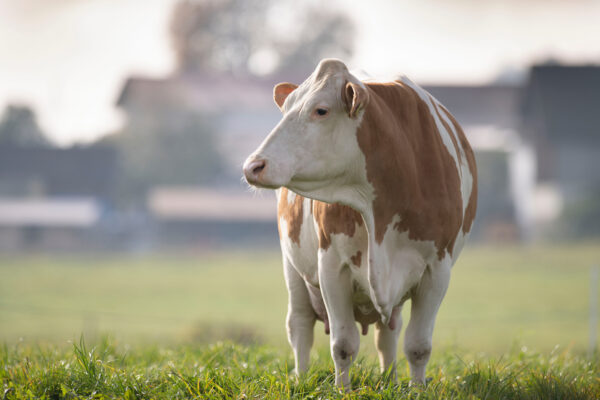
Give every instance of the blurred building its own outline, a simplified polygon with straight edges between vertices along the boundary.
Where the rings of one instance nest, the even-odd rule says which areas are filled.
[[[177,119],[181,117],[180,111],[197,114],[203,121],[199,127],[208,127],[216,141],[216,150],[224,160],[225,171],[218,183],[204,186],[169,182],[156,184],[148,190],[145,204],[140,206],[147,212],[150,234],[144,239],[153,249],[198,248],[233,246],[277,247],[276,203],[272,192],[265,196],[247,193],[247,185],[240,182],[243,161],[275,124],[280,114],[272,99],[272,82],[256,78],[238,78],[227,75],[201,75],[180,74],[164,79],[133,77],[127,80],[117,101],[117,106],[126,113],[126,128],[123,134],[143,134],[149,131],[177,125]],[[152,128],[148,123],[156,123]],[[163,120],[157,123],[157,117]]]
[[[178,247],[210,248],[228,246],[257,247],[275,247],[278,242],[276,216],[276,200],[273,191],[262,191],[258,193],[219,190],[189,187],[157,187],[150,194],[148,200],[148,209],[154,222],[155,241],[161,248]]]
[[[65,149],[46,147],[22,147],[3,144],[0,148],[0,250],[74,250],[100,246],[99,234],[104,214],[112,209],[115,196],[117,169],[116,151],[107,147],[76,147]]]
[[[17,196],[60,197],[93,197],[103,204],[109,205],[114,202],[116,185],[117,169],[117,155],[114,148],[100,146],[76,147],[67,148],[0,146],[0,195]]]
[[[218,145],[220,152],[227,160],[226,166],[232,176],[239,177],[240,169],[251,148],[255,148],[280,118],[280,111],[273,105],[272,91],[274,79],[261,79],[254,77],[240,78],[225,74],[215,75],[179,74],[168,78],[158,79],[139,77],[132,77],[127,80],[117,101],[117,106],[126,113],[127,124],[139,130],[153,116],[160,112],[173,109],[188,110],[204,117],[218,139]],[[173,117],[177,117],[176,113],[172,113]]]
[[[522,132],[524,139],[534,146],[537,159],[536,167],[539,190],[536,194],[538,200],[539,228],[557,235],[567,234],[571,236],[579,236],[600,235],[600,129],[598,123],[598,115],[600,104],[600,66],[575,66],[541,65],[532,67],[525,90],[522,108],[523,127]],[[562,223],[556,224],[558,217]]]
[[[525,88],[522,110],[523,124],[523,137],[535,145],[537,157],[538,181],[556,183],[566,195],[585,192],[600,186],[600,173],[589,173],[599,171],[600,163],[600,128],[598,121],[600,102],[600,67],[584,66],[577,67],[553,66],[534,66],[531,70],[529,80]]]

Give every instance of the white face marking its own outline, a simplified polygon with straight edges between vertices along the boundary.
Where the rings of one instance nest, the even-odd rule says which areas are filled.
[[[361,118],[350,118],[342,98],[342,90],[349,81],[359,83],[340,61],[329,61],[321,63],[314,73],[302,84],[288,95],[282,106],[283,118],[256,151],[249,159],[261,159],[267,162],[261,177],[263,185],[270,187],[284,186],[302,193],[313,192],[324,188],[344,185],[349,183],[357,171],[355,166],[362,155],[356,139],[356,131]],[[364,169],[360,174],[365,175]]]

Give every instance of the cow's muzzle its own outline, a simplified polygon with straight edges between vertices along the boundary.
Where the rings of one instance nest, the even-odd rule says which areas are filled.
[[[258,158],[249,158],[244,164],[243,169],[244,175],[247,182],[252,185],[257,186],[263,186],[261,179],[262,176],[267,164],[266,160]]]

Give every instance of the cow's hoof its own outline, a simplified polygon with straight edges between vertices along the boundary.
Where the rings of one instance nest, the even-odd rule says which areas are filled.
[[[296,384],[299,383],[300,378],[300,374],[295,370],[297,369],[294,369],[290,372],[289,376]]]
[[[410,380],[409,385],[411,387],[426,387],[431,382],[433,378],[429,377],[430,378],[425,378],[425,380],[424,381]]]
[[[351,385],[347,385],[349,386],[338,386],[338,391],[339,389],[340,393],[345,394],[351,392],[351,389],[352,391]]]

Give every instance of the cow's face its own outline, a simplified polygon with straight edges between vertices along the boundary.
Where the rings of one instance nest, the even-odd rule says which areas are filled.
[[[343,183],[353,177],[357,157],[361,157],[356,138],[356,131],[361,118],[362,112],[368,101],[368,94],[363,84],[350,73],[341,61],[328,59],[322,61],[310,77],[299,86],[289,83],[280,83],[274,87],[274,100],[283,113],[283,118],[254,153],[244,163],[244,174],[248,183],[258,187],[275,188],[283,186],[305,192],[313,191],[335,183]]]

